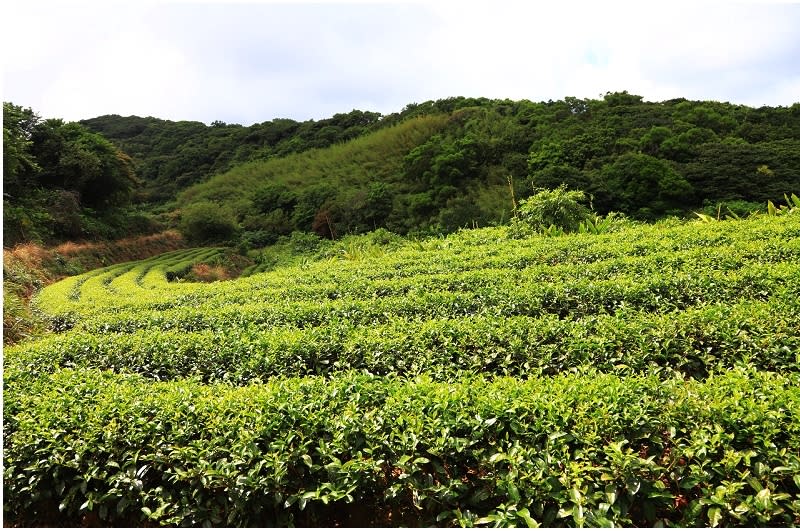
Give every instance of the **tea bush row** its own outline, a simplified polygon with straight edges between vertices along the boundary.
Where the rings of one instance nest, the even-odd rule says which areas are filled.
[[[400,525],[691,526],[788,526],[800,524],[800,381],[798,373],[783,375],[741,367],[700,381],[660,375],[618,376],[593,372],[526,379],[472,377],[456,382],[435,382],[427,377],[408,379],[348,373],[331,378],[278,379],[250,386],[203,385],[192,380],[155,383],[141,378],[90,370],[62,370],[5,390],[5,407],[13,422],[5,424],[4,513],[9,520],[28,525],[50,524],[228,526],[310,525]]]
[[[170,299],[140,307],[132,300],[120,299],[119,306],[75,317],[74,324],[77,328],[96,333],[131,332],[142,329],[197,331],[227,328],[291,326],[306,328],[321,326],[330,322],[343,321],[362,326],[384,324],[394,318],[423,319],[530,316],[541,317],[549,314],[571,320],[599,314],[633,310],[656,313],[667,313],[713,303],[735,303],[742,300],[767,301],[774,297],[793,297],[800,289],[800,262],[770,265],[754,265],[731,272],[710,271],[689,275],[654,275],[650,277],[620,276],[608,280],[547,282],[542,280],[523,281],[488,276],[483,286],[474,285],[466,291],[416,290],[368,298],[341,298],[338,291],[330,291],[328,296],[296,301],[290,295],[261,300],[257,291],[252,292],[251,301],[235,299],[228,301],[216,298],[205,299],[200,292],[175,295]]]
[[[765,370],[800,372],[800,302],[794,293],[764,301],[745,301],[729,304],[710,304],[657,315],[632,309],[565,320],[549,314],[538,317],[476,314],[468,318],[391,317],[380,323],[357,325],[352,320],[332,319],[312,327],[287,324],[266,328],[239,326],[204,328],[189,332],[182,328],[153,327],[126,333],[100,334],[76,330],[6,350],[5,363],[23,366],[28,374],[42,374],[66,367],[84,367],[136,373],[160,380],[196,376],[205,381],[223,380],[235,384],[274,377],[323,374],[355,369],[377,374],[417,375],[423,372],[443,381],[465,372],[525,376],[557,373],[586,365],[617,374],[643,372],[659,366],[700,378],[712,371],[746,362]]]
[[[576,235],[557,239],[534,238],[523,241],[503,241],[501,228],[472,231],[483,235],[483,240],[468,231],[443,239],[414,244],[375,259],[352,262],[329,260],[231,282],[187,288],[180,284],[166,282],[166,276],[193,263],[176,253],[132,267],[128,264],[96,272],[46,288],[39,299],[40,307],[49,314],[74,313],[85,315],[104,313],[107,308],[123,308],[128,305],[144,308],[152,306],[159,310],[196,301],[205,301],[217,306],[269,300],[369,299],[435,291],[470,293],[482,289],[507,288],[518,284],[592,282],[601,281],[629,283],[633,280],[696,276],[761,267],[768,269],[776,263],[800,263],[800,223],[788,216],[782,225],[763,217],[764,224],[751,221],[711,224],[690,224],[669,230],[667,236],[649,227],[638,227],[619,234],[599,236]],[[130,288],[144,271],[141,286],[149,289],[135,289],[124,299],[120,299],[116,289],[122,281]],[[64,297],[66,291],[72,293],[74,285],[89,281],[88,285],[76,295],[86,294],[86,299]],[[134,278],[134,282],[114,280],[113,275]],[[95,281],[89,277],[108,275]]]

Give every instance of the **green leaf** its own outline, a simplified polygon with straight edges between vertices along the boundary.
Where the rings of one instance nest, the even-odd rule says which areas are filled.
[[[768,201],[767,205],[768,213],[769,216],[775,216],[777,215],[777,211],[775,205],[771,202],[773,201]]]
[[[562,507],[558,510],[557,517],[560,518],[568,518],[566,517],[572,516],[572,512],[571,508],[566,507]]]
[[[764,488],[756,494],[755,499],[756,506],[760,509],[764,509],[768,508],[771,504],[771,494],[769,488]]]
[[[617,498],[617,488],[613,485],[606,485],[605,490],[605,496],[608,503],[612,505],[616,502]]]
[[[527,527],[532,528],[536,528],[540,527],[539,523],[531,517],[530,513],[528,508],[522,508],[516,512],[516,515],[520,517],[524,520]]]
[[[709,525],[712,527],[717,527],[722,519],[722,512],[720,508],[715,506],[708,509],[708,513]]]
[[[578,526],[582,526],[584,524],[585,520],[584,514],[584,510],[582,505],[574,505],[572,512],[573,519]]]

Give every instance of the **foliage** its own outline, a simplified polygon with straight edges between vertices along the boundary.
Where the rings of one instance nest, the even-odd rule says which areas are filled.
[[[461,231],[450,236],[410,242],[383,231],[333,242],[300,232],[280,242],[304,259],[294,265],[232,281],[197,284],[185,280],[195,265],[222,263],[221,249],[188,249],[92,271],[46,287],[35,299],[56,333],[6,349],[4,364],[4,474],[7,521],[28,525],[69,522],[102,525],[677,525],[681,526],[792,525],[798,514],[800,431],[794,411],[800,409],[798,347],[799,218],[782,214],[698,225],[672,221],[653,225],[621,224],[613,232],[509,241],[506,227]]]
[[[754,109],[739,105],[679,99],[656,103],[623,92],[607,94],[600,100],[569,98],[545,102],[455,98],[411,104],[400,112],[386,116],[356,110],[319,121],[297,122],[282,118],[246,127],[236,124],[163,121],[153,118],[104,116],[73,124],[41,119],[30,110],[8,104],[4,105],[5,188],[14,200],[6,205],[6,233],[16,240],[93,236],[95,216],[82,210],[66,224],[58,223],[46,203],[27,201],[41,185],[74,192],[82,209],[102,210],[131,198],[159,206],[181,194],[180,206],[205,199],[227,204],[241,227],[242,249],[266,245],[294,230],[312,231],[329,238],[384,228],[401,234],[451,232],[467,226],[486,226],[512,219],[512,204],[505,195],[508,175],[514,176],[514,195],[522,200],[540,187],[553,188],[563,185],[586,192],[599,214],[615,210],[644,220],[688,213],[704,204],[776,201],[799,186],[798,107]],[[317,187],[334,186],[334,192],[321,199],[307,195]],[[145,186],[131,187],[134,167]],[[117,145],[113,148],[97,133],[103,134]]]
[[[68,242],[52,248],[45,248],[32,243],[17,246],[3,251],[3,279],[4,297],[3,302],[4,344],[12,344],[45,331],[46,323],[40,312],[31,310],[29,299],[45,286],[69,275],[75,275],[114,262],[127,261],[144,258],[181,247],[185,244],[177,232],[168,231],[143,237],[134,237],[110,242],[77,244]]]
[[[133,157],[137,172],[146,182],[141,197],[144,201],[164,201],[175,197],[180,190],[204,180],[209,176],[227,171],[235,165],[250,161],[282,157],[316,148],[324,148],[356,138],[381,127],[380,113],[354,110],[348,113],[340,113],[324,120],[300,122],[288,119],[275,119],[246,127],[236,124],[227,124],[218,121],[208,126],[198,122],[161,120],[156,118],[126,117],[107,115],[80,121],[82,125],[110,139]]]
[[[520,201],[517,212],[521,219],[529,223],[535,228],[542,230],[547,229],[552,226],[559,228],[566,232],[576,232],[581,224],[588,220],[590,212],[588,208],[580,203],[587,199],[582,191],[574,190],[567,190],[563,185],[553,190],[543,190],[539,191],[529,198]]]
[[[629,153],[619,157],[611,164],[605,165],[601,171],[606,189],[611,197],[612,204],[624,212],[633,214],[641,218],[650,219],[664,214],[671,210],[690,203],[692,192],[691,186],[669,163],[648,155]]]
[[[676,100],[654,104],[623,91],[597,99],[537,103],[458,98],[415,104],[370,126],[370,117],[321,126],[304,144],[291,121],[274,122],[266,129],[281,141],[304,151],[237,166],[180,194],[183,227],[203,238],[232,240],[256,262],[241,279],[213,282],[230,275],[218,267],[234,258],[231,248],[183,249],[78,274],[36,291],[10,289],[11,330],[26,332],[24,300],[31,295],[41,334],[4,349],[4,520],[13,525],[435,526],[792,526],[800,514],[800,364],[800,244],[799,200],[794,195],[798,107],[753,109],[723,103]],[[27,230],[70,230],[70,223],[112,215],[103,204],[91,209],[51,180],[32,209],[14,202],[8,212]],[[194,181],[189,167],[213,153],[228,161],[252,156],[260,139],[230,155],[225,138],[247,127],[183,123],[187,137],[218,140],[218,146],[184,145],[181,135],[160,138],[178,153],[168,174]],[[687,223],[666,215],[704,204],[717,207],[706,223]],[[73,146],[63,168],[94,167],[88,141]],[[40,154],[77,132],[50,122]],[[4,267],[5,275],[36,288],[47,282],[27,268]],[[767,215],[736,215],[762,193]],[[609,212],[622,203],[632,217],[662,219],[649,225]],[[328,144],[350,127],[359,133],[347,143]],[[507,219],[518,210],[510,226],[461,230]],[[17,157],[35,146],[17,134]],[[536,190],[545,180],[557,189]],[[424,240],[398,236],[426,233]]]
[[[236,388],[224,385],[204,386],[190,380],[159,383],[107,372],[62,370],[25,385],[25,376],[12,369],[6,376],[14,383],[4,399],[15,420],[7,428],[5,453],[6,520],[44,524],[49,514],[58,514],[61,522],[89,519],[103,525],[335,525],[536,524],[548,526],[614,525],[641,526],[791,525],[797,513],[800,432],[794,415],[774,413],[800,409],[797,373],[783,376],[740,368],[702,382],[672,377],[619,377],[592,372],[523,380],[474,377],[451,383],[436,383],[425,377],[410,380],[346,373],[331,379],[291,378]],[[135,443],[135,450],[118,442]]]
[[[31,138],[34,129],[40,118],[29,108],[25,109],[8,102],[3,102],[3,188],[5,193],[11,194],[23,187],[29,175],[33,174],[40,169],[38,164],[31,152],[32,143]]]
[[[4,245],[11,245],[25,241],[49,242],[88,237],[115,237],[122,228],[129,234],[138,227],[127,222],[124,211],[138,182],[130,158],[106,139],[76,123],[68,123],[55,119],[42,120],[30,109],[24,109],[4,101],[4,221]]]
[[[230,240],[237,231],[237,225],[233,213],[227,208],[209,201],[204,201],[191,204],[184,209],[182,213],[180,229],[184,236],[191,242],[200,243],[218,242]]]
[[[792,194],[791,197],[784,195],[787,204],[776,207],[771,201],[768,201],[767,206],[767,214],[771,216],[788,215],[800,212],[800,199],[796,194]]]
[[[237,165],[181,193],[181,204],[210,199],[230,204],[248,234],[247,249],[261,242],[269,243],[293,230],[311,231],[330,239],[383,227],[400,234],[444,234],[466,227],[495,225],[513,219],[513,203],[509,196],[508,178],[511,174],[513,196],[521,201],[541,188],[554,189],[561,185],[584,192],[599,215],[616,211],[635,218],[652,220],[671,215],[684,215],[707,204],[775,201],[800,186],[796,139],[800,132],[797,108],[751,108],[723,103],[676,100],[654,103],[624,92],[606,94],[602,100],[566,98],[562,101],[541,102],[456,98],[410,105],[399,114],[385,116],[349,142]]]

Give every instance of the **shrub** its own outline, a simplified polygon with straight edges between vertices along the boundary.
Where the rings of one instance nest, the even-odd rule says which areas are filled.
[[[236,220],[232,212],[226,208],[209,201],[201,201],[190,205],[183,209],[180,224],[180,229],[183,235],[190,241],[199,243],[218,242],[226,241],[233,237],[237,230]]]
[[[543,189],[531,197],[520,201],[518,213],[522,219],[538,230],[545,230],[552,226],[562,229],[567,232],[572,232],[577,230],[581,222],[589,218],[590,210],[580,203],[585,200],[584,192],[576,190],[568,190],[563,185],[551,190]]]

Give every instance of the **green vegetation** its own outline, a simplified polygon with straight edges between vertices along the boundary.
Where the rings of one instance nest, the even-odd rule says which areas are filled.
[[[446,124],[445,116],[416,118],[352,141],[321,150],[314,149],[282,158],[239,165],[224,175],[188,189],[179,196],[179,204],[189,210],[195,203],[216,204],[232,211],[243,232],[241,237],[251,239],[260,247],[273,242],[279,235],[288,235],[294,230],[313,232],[328,238],[355,232],[364,232],[386,224],[411,228],[418,227],[427,216],[388,220],[395,195],[408,187],[402,176],[403,156]]]
[[[29,301],[40,289],[66,276],[78,274],[112,263],[146,258],[185,246],[185,242],[175,230],[161,233],[106,242],[96,242],[76,244],[68,242],[54,247],[43,247],[33,243],[22,244],[3,250],[3,344],[12,344],[45,331],[45,322],[40,313],[30,308]]]
[[[451,233],[461,228],[503,224],[513,217],[516,204],[541,189],[566,188],[584,193],[592,210],[604,215],[614,210],[635,219],[650,220],[702,210],[709,215],[724,206],[739,215],[800,188],[800,105],[753,108],[721,102],[677,100],[649,102],[623,91],[595,99],[532,102],[459,97],[409,105],[400,112],[388,115],[355,110],[315,122],[277,119],[245,127],[237,124],[162,121],[155,118],[104,116],[66,125],[59,120],[42,120],[30,110],[4,103],[5,188],[4,221],[7,244],[26,240],[59,241],[69,238],[119,237],[121,229],[147,233],[164,227],[179,228],[197,245],[210,241],[234,244],[244,250],[262,248],[295,231],[312,232],[329,240],[385,228],[395,233],[422,236]],[[211,202],[219,209],[212,217]]]
[[[384,230],[335,242],[297,233],[278,242],[272,269],[232,281],[198,284],[184,280],[193,263],[210,262],[222,249],[201,247],[96,270],[46,287],[35,300],[56,333],[6,349],[4,372],[4,513],[8,521],[31,524],[59,522],[107,525],[310,525],[790,526],[800,519],[800,218],[791,205],[743,220],[615,224],[610,232],[585,230],[592,218],[560,237],[516,233],[513,227],[477,229],[419,241],[404,240]]]
[[[381,126],[379,113],[354,110],[348,113],[337,114],[326,120],[299,122],[289,119],[276,119],[247,127],[217,121],[208,126],[198,122],[181,121],[175,122],[148,117],[108,115],[80,121],[83,126],[110,139],[134,159],[137,173],[144,181],[144,187],[139,191],[140,199],[147,202],[170,201],[182,188],[205,180],[208,176],[223,172],[242,162],[281,157],[309,149],[326,147],[356,138]]]
[[[43,120],[31,110],[3,102],[3,218],[4,246],[30,241],[50,243],[79,238],[97,238],[110,239],[155,232],[163,227],[146,214],[126,208],[138,183],[130,158],[105,138],[76,123],[66,123],[58,119]]]
[[[240,228],[239,241],[248,248],[261,247],[294,230],[311,231],[330,239],[383,227],[400,234],[446,234],[460,228],[505,223],[513,216],[515,200],[523,200],[541,189],[567,188],[584,192],[593,210],[604,215],[613,210],[637,219],[654,220],[670,215],[687,215],[693,210],[730,205],[742,212],[743,206],[777,200],[800,187],[800,103],[788,108],[753,108],[717,102],[693,102],[681,99],[652,104],[625,92],[606,95],[602,100],[566,98],[556,102],[540,102],[453,98],[410,107],[375,124],[376,130],[347,143],[280,158],[255,161],[235,167],[181,193],[179,204],[186,207],[197,201],[212,201],[231,210]]]
[[[246,127],[109,115],[76,123],[40,119],[33,111],[4,102],[4,521],[10,525],[447,526],[800,526],[800,198],[800,110],[677,100],[653,103],[622,91],[601,98],[540,102],[456,98],[413,104],[388,117],[356,110],[319,121],[274,120]],[[68,243],[50,249],[34,244],[151,233],[165,226],[181,230],[124,241]]]

